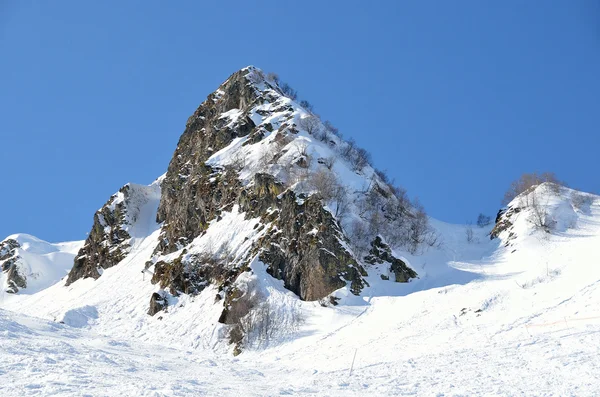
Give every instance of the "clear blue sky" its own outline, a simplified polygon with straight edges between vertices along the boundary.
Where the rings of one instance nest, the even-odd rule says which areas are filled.
[[[0,0],[0,72],[3,80],[0,89],[0,238],[16,232],[27,232],[50,241],[84,239],[92,224],[93,213],[126,182],[149,183],[165,171],[187,119],[204,98],[234,71],[249,64],[275,72],[315,106],[318,112],[372,153],[376,166],[388,171],[413,197],[418,196],[432,217],[451,222],[474,220],[480,211],[494,216],[507,185],[524,171],[553,171],[573,187],[588,191],[600,192],[600,4],[594,0],[530,1],[262,1],[258,2],[144,1],[58,1]]]

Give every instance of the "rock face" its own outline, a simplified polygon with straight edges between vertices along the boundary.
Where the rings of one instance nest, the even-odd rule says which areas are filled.
[[[163,193],[157,217],[157,222],[164,222],[161,239],[156,253],[165,254],[181,249],[206,230],[210,222],[235,204],[250,217],[261,217],[266,232],[252,250],[268,267],[269,273],[285,282],[285,286],[307,301],[319,299],[350,282],[352,292],[358,294],[364,286],[362,276],[367,274],[340,242],[344,237],[334,217],[325,209],[317,196],[299,201],[294,192],[283,187],[272,175],[257,173],[249,186],[242,187],[235,170],[215,169],[205,163],[210,156],[230,144],[234,139],[248,136],[248,143],[260,141],[274,127],[269,123],[255,125],[250,111],[260,105],[270,105],[279,98],[265,90],[257,90],[251,80],[252,69],[244,69],[234,74],[200,106],[188,121],[162,184]],[[184,263],[180,261],[160,262],[156,265],[153,281],[172,291],[186,292],[197,288],[191,286],[192,280],[210,282],[204,274],[191,274],[184,269],[203,269],[195,263]],[[279,127],[280,131],[292,126],[290,105],[274,105],[279,114],[289,109],[289,118]],[[230,281],[236,277],[239,271],[233,271],[226,278]],[[262,83],[272,90],[276,87],[263,80]],[[236,267],[241,271],[247,264],[241,263]],[[222,117],[227,113],[235,115],[230,118]]]
[[[217,288],[216,302],[224,307],[218,321],[231,326],[230,341],[239,345],[248,331],[240,322],[259,302],[261,294],[258,286],[248,282],[256,266],[282,282],[283,286],[303,300],[335,301],[334,292],[344,287],[357,296],[367,286],[365,262],[355,253],[341,215],[344,209],[353,208],[354,223],[393,218],[394,209],[401,207],[398,199],[395,208],[390,204],[392,189],[383,182],[365,161],[349,163],[362,153],[326,129],[320,120],[288,98],[275,80],[266,78],[259,69],[248,67],[233,74],[203,102],[188,120],[166,173],[160,184],[161,190],[156,219],[160,232],[144,271],[152,272],[152,282],[159,290],[151,295],[148,314],[152,316],[167,308],[172,297],[182,294],[197,295],[211,285]],[[131,251],[136,189],[127,184],[94,215],[94,225],[69,274],[67,284],[86,277],[100,278],[102,270],[116,265]],[[373,242],[369,258],[375,263],[388,263],[398,282],[405,282],[417,275],[403,261],[393,256],[391,248],[380,239]],[[224,255],[212,251],[206,240],[214,235],[223,240],[219,221],[233,215],[238,225],[254,225],[244,232],[244,240],[216,242],[234,252]],[[351,188],[339,183],[334,173],[335,156],[340,156],[340,170],[352,180]],[[311,176],[328,174],[317,190]],[[370,231],[363,247],[377,234]],[[395,215],[410,213],[407,206]]]
[[[19,290],[27,287],[26,277],[20,272],[18,264],[21,259],[18,254],[17,249],[20,248],[20,244],[14,239],[8,239],[0,243],[0,268],[3,273],[5,273],[6,282],[5,291],[8,293],[17,293]]]
[[[151,297],[149,310],[148,313],[150,316],[154,316],[157,313],[163,310],[167,306],[167,302],[166,300],[161,294],[157,293],[153,293]]]
[[[508,235],[506,239],[505,245],[509,246],[511,241],[515,236],[512,230],[513,222],[513,217],[520,213],[524,209],[516,206],[512,206],[505,210],[500,210],[496,216],[495,225],[490,234],[490,239],[494,239],[499,237],[501,233],[506,231]]]
[[[164,222],[163,232],[159,249],[165,253],[171,252],[187,244],[205,230],[210,220],[214,219],[223,205],[235,198],[235,180],[233,186],[210,180],[216,171],[205,164],[209,157],[229,144],[236,138],[258,133],[252,120],[249,116],[249,110],[260,101],[266,100],[249,82],[246,76],[249,71],[243,70],[233,75],[214,93],[207,98],[187,121],[186,128],[179,141],[162,186],[163,191],[157,217],[159,223]],[[233,119],[221,116],[228,111],[235,115]]]
[[[129,251],[130,247],[128,242],[130,237],[125,228],[126,224],[127,199],[129,195],[130,185],[126,185],[117,192],[108,201],[94,216],[94,224],[83,247],[78,253],[73,267],[68,276],[66,286],[79,279],[91,277],[97,279],[100,275],[100,269],[107,269],[119,263]]]
[[[412,278],[418,277],[417,276],[416,272],[407,266],[405,262],[393,256],[391,249],[382,239],[379,235],[371,242],[371,249],[368,254],[364,259],[366,263],[375,264],[380,264],[387,263],[391,266],[389,270],[395,274],[395,282],[406,282]]]
[[[75,259],[74,265],[69,274],[65,285],[69,285],[78,279],[91,277],[97,279],[101,274],[101,269],[107,269],[116,265],[127,256],[131,249],[131,237],[130,229],[137,220],[141,209],[159,188],[155,184],[148,186],[129,184],[125,185],[116,193],[108,201],[94,216],[94,224],[84,244]]]
[[[339,225],[331,213],[324,209],[319,196],[297,197],[293,191],[288,190],[280,198],[276,193],[282,188],[270,177],[271,181],[266,183],[267,188],[259,189],[255,193],[254,204],[250,204],[249,211],[261,204],[269,203],[272,209],[271,216],[276,217],[269,225],[269,229],[256,246],[260,261],[268,265],[268,273],[275,277],[284,281],[285,287],[297,294],[303,300],[318,300],[349,283],[351,292],[358,295],[365,286],[365,282],[362,277],[368,275],[343,245],[345,238]],[[257,175],[255,179],[262,179],[262,183],[269,179],[267,175]]]

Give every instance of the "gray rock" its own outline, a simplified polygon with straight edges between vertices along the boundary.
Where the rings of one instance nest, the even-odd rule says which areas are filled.
[[[5,291],[8,293],[17,293],[19,290],[27,287],[27,278],[20,272],[18,264],[21,259],[18,255],[17,249],[20,248],[20,244],[14,239],[7,239],[0,243],[0,270],[5,273],[7,286]]]
[[[368,255],[364,257],[365,262],[372,264],[377,264],[390,263],[390,271],[394,273],[396,282],[406,282],[412,278],[417,277],[417,273],[406,265],[405,262],[393,256],[391,249],[383,240],[379,235],[371,243],[371,249]],[[383,275],[381,279],[385,279]]]
[[[131,190],[131,185],[125,185],[114,195],[107,202],[94,216],[94,223],[84,245],[80,250],[75,258],[73,267],[69,273],[66,282],[67,286],[79,279],[91,277],[95,279],[100,277],[100,269],[107,269],[119,263],[127,254],[130,250],[129,241],[131,237],[125,229],[127,224],[126,215],[128,210],[127,206]]]
[[[150,302],[148,314],[151,316],[153,316],[157,313],[163,310],[167,307],[167,302],[166,300],[161,294],[157,293],[153,293],[151,297]]]
[[[519,207],[510,207],[505,210],[501,209],[496,216],[495,225],[490,233],[490,239],[494,239],[499,237],[501,233],[506,231],[508,234],[505,242],[505,246],[510,246],[511,242],[516,236],[513,230],[513,218],[523,210]]]

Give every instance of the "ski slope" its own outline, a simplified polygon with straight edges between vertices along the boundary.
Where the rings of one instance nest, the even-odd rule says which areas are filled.
[[[487,228],[474,228],[474,242],[466,242],[465,227],[431,220],[443,243],[419,256],[404,256],[421,277],[406,285],[380,279],[386,269],[369,268],[369,285],[360,297],[348,296],[336,307],[323,307],[317,302],[302,302],[266,273],[263,265],[256,260],[247,276],[261,287],[282,323],[268,341],[257,337],[252,347],[236,358],[231,355],[231,348],[222,338],[222,325],[215,321],[222,307],[214,302],[216,290],[210,287],[194,298],[183,296],[166,314],[147,316],[148,298],[156,287],[147,282],[150,275],[143,272],[145,261],[157,242],[158,226],[152,220],[158,203],[151,200],[140,210],[131,254],[120,264],[105,271],[100,280],[83,279],[66,288],[61,282],[34,294],[5,296],[0,311],[0,382],[5,396],[42,395],[173,396],[206,395],[268,396],[272,395],[327,396],[398,395],[439,396],[505,395],[536,396],[598,396],[600,370],[600,200],[594,196],[591,204],[579,209],[573,206],[572,191],[564,188],[559,197],[550,195],[541,188],[549,214],[557,223],[552,235],[534,229],[525,210],[514,221],[515,237],[506,248],[506,234],[490,242]],[[232,211],[211,232],[212,239],[243,239],[246,219]]]

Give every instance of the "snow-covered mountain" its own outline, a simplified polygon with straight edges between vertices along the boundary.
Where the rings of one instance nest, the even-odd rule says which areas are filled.
[[[370,164],[367,154],[293,99],[293,95],[275,79],[250,66],[233,74],[191,115],[166,173],[149,186],[127,184],[94,215],[94,224],[85,243],[49,245],[28,236],[7,239],[0,247],[0,263],[38,264],[49,252],[70,252],[69,262],[56,278],[45,268],[58,269],[55,258],[20,274],[44,274],[44,284],[4,295],[0,315],[0,378],[8,395],[34,394],[241,395],[594,395],[597,390],[600,304],[600,198],[549,183],[538,185],[516,197],[490,226],[452,225],[430,218]]]
[[[3,290],[9,293],[21,293],[32,294],[40,291],[54,284],[66,276],[73,266],[73,259],[83,243],[79,241],[52,244],[27,234],[14,234],[0,242],[0,284]]]

